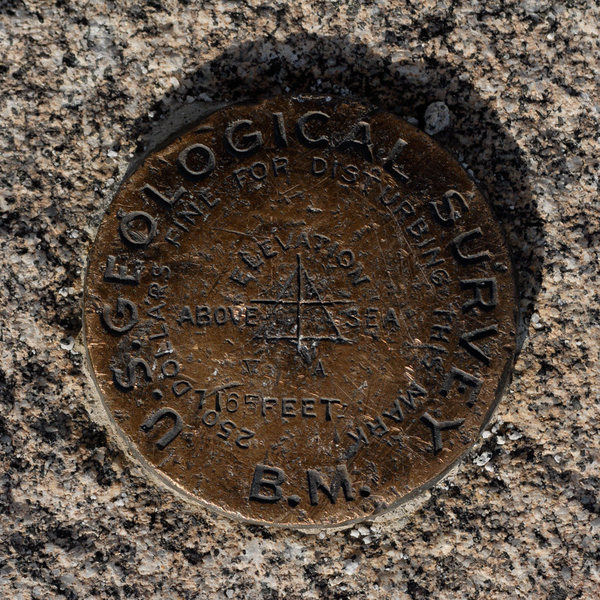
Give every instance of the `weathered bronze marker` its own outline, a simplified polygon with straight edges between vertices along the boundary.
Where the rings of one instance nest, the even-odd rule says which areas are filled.
[[[337,524],[381,511],[438,477],[475,441],[502,389],[515,349],[515,293],[508,252],[488,206],[465,171],[427,136],[396,117],[342,99],[275,98],[255,105],[236,105],[217,111],[150,156],[123,184],[104,219],[89,258],[85,300],[86,339],[93,371],[107,408],[132,446],[176,488],[208,505],[249,520],[282,524]]]

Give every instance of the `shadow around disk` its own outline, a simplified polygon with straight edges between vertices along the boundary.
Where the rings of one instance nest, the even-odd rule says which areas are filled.
[[[270,39],[233,45],[198,70],[183,74],[181,85],[168,93],[135,123],[140,157],[164,142],[173,132],[227,103],[259,99],[279,94],[313,93],[345,96],[377,106],[423,127],[425,110],[431,102],[442,101],[448,106],[451,116],[450,126],[434,136],[472,175],[491,204],[508,243],[517,277],[521,315],[517,350],[521,349],[540,287],[543,262],[544,232],[530,186],[530,174],[523,153],[509,131],[507,124],[473,86],[467,67],[448,64],[431,58],[417,62],[398,62],[387,56],[380,56],[372,48],[340,38],[298,33],[280,42]]]

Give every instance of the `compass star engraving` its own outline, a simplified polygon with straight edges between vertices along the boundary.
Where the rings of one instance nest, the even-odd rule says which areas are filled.
[[[272,308],[267,318],[270,322],[263,327],[263,339],[268,341],[285,340],[293,343],[298,351],[305,360],[309,359],[310,355],[306,342],[330,341],[337,343],[351,343],[350,339],[344,337],[327,307],[335,305],[355,304],[352,300],[340,299],[323,299],[317,289],[310,275],[302,264],[301,255],[296,254],[296,266],[284,284],[277,298],[269,299],[251,299],[250,303],[271,305]]]

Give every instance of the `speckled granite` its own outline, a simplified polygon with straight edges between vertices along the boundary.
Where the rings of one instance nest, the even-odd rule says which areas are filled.
[[[341,2],[199,2],[166,0],[107,2],[16,0],[0,2],[1,33],[0,228],[0,594],[1,598],[134,599],[275,598],[513,599],[517,598],[590,599],[598,596],[600,523],[599,472],[600,328],[598,159],[599,155],[599,10],[596,2],[530,0],[471,2]],[[375,522],[340,531],[311,534],[246,526],[188,506],[148,481],[139,467],[121,452],[105,425],[85,369],[80,338],[83,263],[101,215],[135,154],[169,130],[169,123],[185,121],[214,103],[271,93],[302,90],[348,94],[381,105],[418,122],[465,163],[493,202],[509,238],[519,272],[526,336],[512,384],[487,432],[462,465],[418,501]]]

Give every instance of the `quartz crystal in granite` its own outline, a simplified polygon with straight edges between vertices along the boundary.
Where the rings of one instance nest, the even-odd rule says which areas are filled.
[[[592,599],[598,596],[600,523],[599,472],[600,329],[598,157],[599,151],[599,8],[596,2],[505,1],[247,2],[14,0],[0,3],[1,38],[0,225],[0,593],[3,598],[127,599],[282,598]],[[513,379],[486,433],[465,460],[441,483],[415,501],[372,522],[339,531],[300,532],[243,525],[186,504],[150,480],[116,442],[86,371],[81,335],[82,270],[100,218],[132,160],[172,129],[220,103],[298,90],[347,95],[382,106],[427,129],[468,168],[492,202],[509,240],[521,286],[522,346]]]

